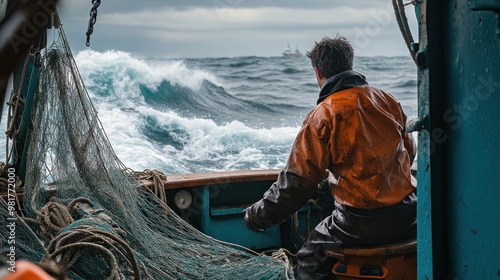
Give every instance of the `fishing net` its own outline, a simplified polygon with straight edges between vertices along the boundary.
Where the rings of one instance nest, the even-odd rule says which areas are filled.
[[[28,151],[23,203],[25,217],[19,217],[11,212],[4,200],[1,209],[3,217],[11,217],[15,222],[16,258],[40,262],[54,261],[74,279],[290,279],[294,277],[287,259],[258,254],[239,246],[221,242],[203,234],[184,221],[150,191],[138,183],[133,173],[122,164],[113,151],[83,84],[62,29],[58,28],[58,39],[44,52],[39,89],[34,99],[31,123],[32,132]],[[8,251],[8,238],[11,231],[7,228],[9,219],[0,219],[2,247]]]

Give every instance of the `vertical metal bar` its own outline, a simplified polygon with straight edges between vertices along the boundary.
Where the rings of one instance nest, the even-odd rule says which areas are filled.
[[[210,215],[210,186],[204,186],[202,189],[202,193],[200,206],[201,216],[202,232],[210,236],[212,231],[211,227],[211,223],[212,223]]]
[[[420,4],[419,19],[419,49],[416,55],[416,60],[418,67],[418,102],[419,118],[423,120],[423,126],[418,137],[418,181],[417,194],[418,198],[417,215],[418,224],[417,231],[417,251],[418,263],[417,279],[443,279],[444,252],[443,245],[443,208],[444,194],[442,186],[443,162],[443,152],[439,136],[442,129],[440,119],[441,109],[440,105],[441,93],[443,86],[441,82],[442,68],[441,42],[442,34],[441,24],[442,18],[438,13],[441,9],[439,1],[424,1]]]
[[[425,120],[429,118],[429,79],[428,74],[429,70],[425,64],[427,54],[424,50],[428,49],[426,11],[427,1],[423,1],[417,9],[419,25],[419,49],[417,53],[418,73],[418,111],[419,119],[423,120],[424,124],[418,134],[418,155],[417,160],[418,164],[417,183],[418,181],[417,194],[418,199],[417,212],[417,219],[418,223],[417,232],[417,258],[418,262],[417,279],[432,279],[433,264],[432,243],[433,245],[432,232],[432,212],[430,174],[430,140],[428,128],[425,124]]]

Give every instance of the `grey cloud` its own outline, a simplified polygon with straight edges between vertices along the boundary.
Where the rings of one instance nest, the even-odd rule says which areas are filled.
[[[390,1],[376,1],[346,0],[326,1],[322,0],[308,1],[299,0],[285,1],[216,0],[212,1],[161,1],[143,0],[139,1],[121,0],[102,0],[93,34],[91,38],[91,48],[100,51],[111,49],[121,50],[147,56],[191,57],[255,55],[270,56],[279,55],[287,43],[298,46],[302,51],[309,50],[315,41],[339,32],[348,37],[355,46],[357,53],[364,55],[408,55],[394,18],[377,18],[382,14],[386,17],[393,17]],[[62,21],[74,53],[85,49],[85,35],[92,1],[72,0],[63,0],[60,10]],[[274,11],[269,18],[259,18],[260,14],[255,16],[238,14],[247,11],[259,13]],[[290,14],[276,14],[278,7]],[[200,18],[192,15],[196,12],[201,13]],[[408,17],[412,19],[410,7]]]

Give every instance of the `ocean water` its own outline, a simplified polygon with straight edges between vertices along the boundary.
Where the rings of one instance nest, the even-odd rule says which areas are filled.
[[[75,58],[84,82],[108,137],[117,155],[126,166],[135,170],[157,169],[166,173],[184,173],[254,169],[284,168],[293,141],[306,114],[315,106],[319,90],[308,58],[258,57],[175,59],[138,57],[128,53],[118,51],[98,52],[87,50],[76,54]],[[400,102],[409,118],[417,116],[417,75],[415,66],[410,57],[357,57],[353,68],[365,75],[368,83],[394,95]]]

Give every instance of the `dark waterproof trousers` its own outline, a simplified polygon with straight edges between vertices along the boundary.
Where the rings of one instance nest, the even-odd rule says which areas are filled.
[[[330,216],[326,218],[316,226],[309,236],[303,246],[297,254],[297,260],[298,266],[296,272],[297,279],[334,279],[331,270],[336,260],[328,257],[323,253],[325,249],[344,247],[361,247],[379,245],[406,240],[416,236],[416,207],[417,199],[414,193],[412,193],[398,204],[393,206],[376,209],[358,209],[345,206],[335,203],[335,209]]]

